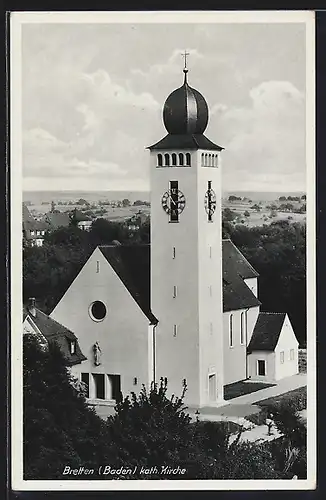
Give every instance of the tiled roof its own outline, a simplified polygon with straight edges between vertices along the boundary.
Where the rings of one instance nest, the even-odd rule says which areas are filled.
[[[147,147],[151,150],[160,149],[164,150],[177,149],[181,149],[196,150],[200,149],[209,150],[216,150],[220,151],[225,149],[215,144],[202,134],[168,134],[162,139],[154,145]]]
[[[87,215],[82,213],[81,211],[76,209],[71,212],[71,216],[75,219],[76,222],[89,221],[93,220],[88,216]]]
[[[56,211],[54,212],[47,212],[44,217],[44,221],[48,223],[51,227],[52,229],[56,229],[60,227],[68,227],[70,223],[70,219],[68,214],[63,212]]]
[[[242,309],[261,305],[258,299],[245,283],[243,279],[259,277],[257,273],[233,243],[229,240],[223,240],[222,245],[223,271],[223,311],[228,311]]]
[[[68,365],[70,366],[78,364],[82,361],[87,359],[82,353],[77,338],[74,333],[41,311],[37,308],[35,308],[35,316],[30,313],[25,307],[23,310],[23,319],[24,321],[28,315],[29,318],[36,326],[48,342],[55,342],[59,347]],[[75,354],[70,353],[70,341],[76,341]]]
[[[258,272],[256,271],[240,251],[233,243],[230,239],[223,239],[223,267],[229,267],[229,262],[236,274],[242,277],[243,279],[254,278],[259,276]]]
[[[152,324],[156,324],[157,320],[151,311],[150,304],[150,245],[137,245],[133,246],[121,245],[106,245],[104,246],[98,246],[100,250],[126,287],[134,299]]]
[[[271,313],[261,312],[258,316],[248,348],[248,353],[255,351],[274,351],[278,341],[280,333],[282,329],[286,315],[286,313]]]

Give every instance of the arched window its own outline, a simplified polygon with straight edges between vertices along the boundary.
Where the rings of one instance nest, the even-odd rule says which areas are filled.
[[[204,166],[204,153],[202,153],[201,156],[201,166]]]
[[[190,153],[186,153],[186,165],[189,166],[190,166],[191,162],[191,157]]]
[[[177,165],[177,157],[176,153],[172,153],[172,165],[175,166]]]
[[[205,157],[205,166],[208,166],[208,156],[206,152]]]
[[[212,166],[212,158],[211,154],[209,154],[208,159],[208,165],[211,166]]]
[[[182,166],[184,165],[184,157],[183,153],[179,153],[179,165]]]
[[[170,166],[170,158],[169,154],[166,153],[164,156],[165,160],[165,166]]]
[[[157,157],[158,166],[162,166],[163,162],[162,161],[162,154],[158,154]]]
[[[230,314],[229,321],[229,346],[232,347],[233,347],[233,316],[234,315]]]

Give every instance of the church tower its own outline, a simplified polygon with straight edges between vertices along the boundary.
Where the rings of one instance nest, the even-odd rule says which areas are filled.
[[[168,134],[161,140],[150,147],[151,195],[151,308],[158,320],[154,341],[156,382],[162,377],[168,379],[168,393],[180,396],[183,384],[187,385],[185,403],[190,406],[198,407],[217,404],[223,400],[222,253],[221,218],[221,172],[220,153],[223,148],[210,141],[204,134],[208,121],[209,113],[207,104],[203,96],[188,85],[188,71],[185,66],[183,85],[171,93],[164,104],[163,121]]]

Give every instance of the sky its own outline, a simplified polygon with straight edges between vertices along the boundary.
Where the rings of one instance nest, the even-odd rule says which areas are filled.
[[[229,24],[35,24],[22,25],[22,112],[23,134],[23,186],[25,190],[149,190],[149,153],[146,147],[160,140],[166,133],[162,118],[163,105],[169,94],[183,83],[183,51],[188,51],[188,83],[205,97],[210,111],[209,123],[205,133],[209,139],[225,148],[222,154],[222,189],[226,191],[306,191],[305,134],[305,25],[301,23]]]

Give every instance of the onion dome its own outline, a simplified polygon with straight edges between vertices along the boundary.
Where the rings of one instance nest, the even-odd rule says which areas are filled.
[[[166,100],[163,110],[163,119],[166,130],[170,134],[203,134],[207,126],[209,113],[207,104],[203,96],[196,90],[190,87],[187,82],[187,71],[186,67],[183,71],[185,76],[183,85],[171,93]]]

